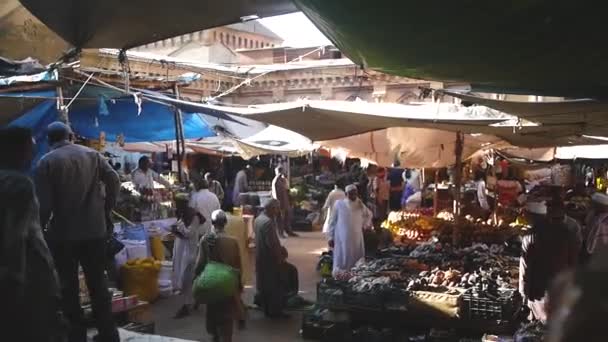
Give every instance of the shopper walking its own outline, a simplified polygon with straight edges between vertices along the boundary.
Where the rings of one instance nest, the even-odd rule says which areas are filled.
[[[358,191],[356,185],[348,185],[346,189],[347,198],[337,202],[332,213],[328,232],[329,246],[334,249],[333,256],[333,274],[350,270],[359,260],[365,256],[365,249],[363,235],[363,230],[372,227],[372,213],[364,204],[358,196]]]
[[[280,166],[275,169],[275,176],[272,182],[272,198],[278,201],[280,206],[280,215],[277,220],[279,236],[284,237],[287,235],[293,237],[297,237],[298,235],[292,231],[290,220],[290,205],[288,181],[285,175],[284,168]]]
[[[194,302],[192,292],[192,285],[194,278],[194,270],[200,237],[208,233],[212,230],[211,217],[213,212],[220,209],[220,205],[219,201],[215,195],[209,191],[209,185],[207,181],[203,179],[199,179],[195,184],[196,191],[192,196],[190,203],[191,208],[194,210],[195,215],[189,226],[185,228],[182,234],[178,238],[174,246],[174,256],[173,260],[174,270],[177,285],[180,290],[183,300],[183,304],[176,314],[174,318],[182,318],[189,315]]]
[[[106,222],[106,210],[113,208],[119,188],[119,179],[117,174],[98,152],[71,142],[72,132],[68,126],[58,121],[48,126],[48,139],[52,149],[39,161],[36,171],[36,187],[40,204],[41,223],[48,226],[47,239],[55,261],[61,284],[63,309],[70,323],[69,340],[75,342],[86,341],[86,327],[80,302],[78,268],[82,266],[92,303],[93,315],[98,332],[100,341],[109,342],[119,341],[118,332],[112,317],[111,306],[111,297],[104,272],[105,268],[106,244],[108,234]]]
[[[225,227],[227,223],[227,217],[224,211],[220,210],[215,210],[211,216],[211,221],[213,229],[202,237],[200,243],[198,256],[195,269],[195,276],[199,276],[204,270],[208,262],[212,261],[224,264],[230,266],[239,272],[239,280],[242,268],[241,263],[239,246],[237,240],[227,235],[225,231]],[[244,308],[241,301],[241,293],[243,289],[242,281],[239,281],[239,291],[235,296],[215,303],[207,304],[206,321],[207,332],[213,337],[213,341],[230,342],[232,341],[233,330],[235,321],[244,320]]]
[[[270,318],[282,318],[287,317],[283,311],[286,306],[286,297],[285,288],[282,282],[281,270],[285,255],[279,242],[276,224],[276,220],[280,214],[280,203],[274,199],[270,199],[264,205],[264,210],[255,220],[254,224],[256,244],[256,286],[257,290],[256,301],[258,305],[262,307],[266,316]]]
[[[65,332],[60,319],[60,295],[59,284],[50,252],[44,239],[40,225],[39,209],[33,183],[24,173],[29,170],[33,154],[33,141],[30,129],[16,127],[0,128],[0,147],[4,153],[0,161],[0,256],[0,294],[3,307],[0,311],[0,328],[3,338],[9,341],[42,342],[51,342],[62,341]]]

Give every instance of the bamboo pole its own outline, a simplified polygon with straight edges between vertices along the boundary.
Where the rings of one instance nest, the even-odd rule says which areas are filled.
[[[455,153],[455,175],[454,184],[455,188],[454,195],[454,217],[455,223],[453,233],[453,245],[457,246],[460,242],[460,231],[461,217],[460,213],[461,205],[461,197],[462,175],[462,157],[464,141],[464,134],[460,132],[456,132]]]

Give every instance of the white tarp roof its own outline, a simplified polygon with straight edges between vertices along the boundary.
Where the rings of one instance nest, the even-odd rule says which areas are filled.
[[[456,133],[434,129],[400,127],[402,128],[390,128],[339,139],[317,142],[321,146],[329,149],[333,156],[357,158],[382,166],[391,166],[395,160],[399,160],[402,166],[415,168],[428,167],[446,167],[455,163],[455,149]],[[503,144],[505,143],[496,137],[478,134],[480,135],[465,135],[463,158],[467,158],[480,149],[492,147],[496,144]]]
[[[442,90],[446,94],[472,103],[491,108],[534,122],[541,124],[546,134],[555,138],[560,138],[569,135],[608,136],[608,103],[591,99],[584,99],[544,102],[505,101],[485,98],[474,95]]]
[[[244,107],[234,107],[189,103],[188,110],[209,113],[233,114],[285,128],[303,135],[314,141],[320,141],[336,139],[393,127],[429,128],[455,132],[460,131],[464,133],[492,135],[506,141],[511,145],[530,148],[598,144],[602,141],[576,134],[576,129],[567,126],[555,128],[543,126],[518,126],[498,125],[505,121],[505,117],[491,118],[497,113],[492,109],[480,106],[467,107],[445,103],[427,103],[411,105],[388,103],[371,103],[360,101],[351,102],[345,101],[316,101],[302,100],[294,102],[262,105]]]
[[[432,128],[471,133],[476,133],[479,128],[500,122],[505,119],[471,118],[466,116],[467,108],[448,103],[432,103],[416,105],[406,105],[390,103],[369,103],[361,101],[312,101],[304,100],[295,102],[261,105],[246,107],[233,107],[206,105],[200,105],[202,113],[209,110],[238,115],[288,129],[307,137],[314,141],[319,141],[336,139],[392,127],[409,127]]]

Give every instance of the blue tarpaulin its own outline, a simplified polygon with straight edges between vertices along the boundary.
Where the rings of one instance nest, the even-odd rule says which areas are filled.
[[[133,97],[125,97],[111,100],[101,97],[98,101],[85,101],[77,102],[69,109],[69,116],[71,127],[76,134],[88,139],[99,139],[100,133],[104,131],[107,141],[116,141],[119,135],[124,135],[124,142],[151,142],[171,140],[175,140],[175,133],[174,110],[172,106],[155,103],[144,100],[140,111]],[[49,151],[46,135],[46,127],[59,118],[55,97],[57,92],[53,91],[41,91],[17,93],[0,93],[0,97],[11,98],[40,98],[45,100],[21,114],[17,119],[12,121],[7,125],[26,127],[32,129],[37,145],[34,163],[45,153]],[[215,136],[215,134],[199,113],[182,113],[185,139],[194,139]],[[103,113],[99,113],[100,107],[108,110]]]
[[[49,149],[46,134],[46,129],[49,124],[57,120],[58,116],[56,105],[56,101],[53,99],[44,100],[44,101],[22,114],[21,116],[9,123],[9,126],[27,127],[31,129],[36,142],[34,161],[33,165],[35,165],[42,155],[44,155]],[[51,98],[55,97],[55,90],[51,91],[47,91],[27,92],[32,97]],[[11,93],[6,93],[4,94],[0,94],[0,97],[4,97],[11,96]]]
[[[151,142],[171,140],[175,140],[175,128],[173,107],[144,100],[139,114],[138,107],[132,97],[125,97],[113,100],[98,99],[98,103],[85,106],[79,106],[70,109],[69,115],[71,126],[76,133],[86,138],[93,139],[98,139],[101,132],[105,133],[106,141],[116,141],[119,135],[123,134],[125,142]],[[198,113],[182,113],[183,118],[184,136],[187,140],[215,136],[215,134]],[[99,114],[100,105],[99,100],[104,102],[107,112]]]

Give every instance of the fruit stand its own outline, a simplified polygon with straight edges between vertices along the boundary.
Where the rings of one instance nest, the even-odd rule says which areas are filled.
[[[512,335],[518,326],[522,309],[522,300],[517,290],[519,249],[516,241],[523,230],[519,226],[504,224],[497,226],[467,218],[462,219],[460,230],[462,237],[460,246],[451,245],[454,222],[450,215],[438,215],[444,218],[435,218],[419,212],[392,212],[384,224],[396,237],[396,245],[380,251],[376,257],[360,261],[352,270],[321,281],[317,289],[317,304],[328,311],[348,313],[351,324],[370,325],[394,330],[423,331],[431,329],[444,329],[460,336],[479,336],[484,333],[505,334]]]

